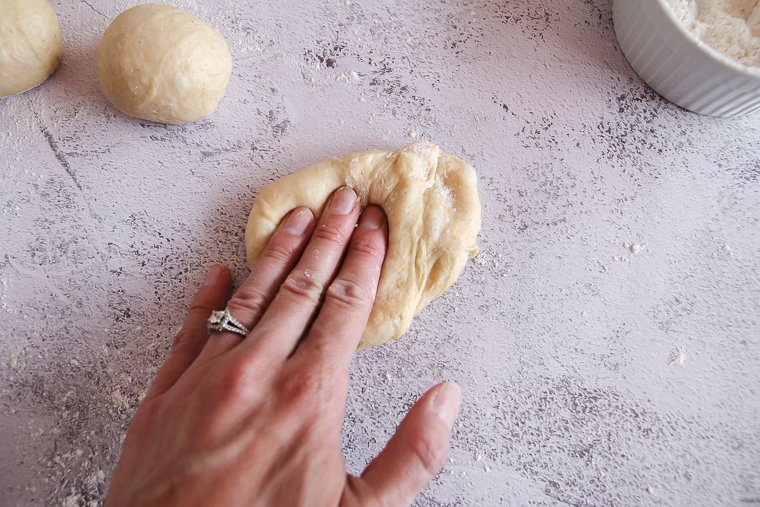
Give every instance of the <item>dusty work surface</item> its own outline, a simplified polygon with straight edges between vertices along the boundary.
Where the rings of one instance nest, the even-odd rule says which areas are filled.
[[[343,440],[348,468],[357,473],[382,446],[414,399],[438,379],[454,379],[462,385],[466,400],[454,433],[450,463],[418,499],[418,505],[760,505],[760,116],[725,121],[688,113],[662,100],[635,77],[614,40],[609,0],[375,1],[361,0],[278,2],[176,1],[217,26],[229,42],[236,63],[228,92],[216,115],[193,126],[167,127],[130,119],[111,109],[97,89],[94,50],[108,21],[131,2],[55,0],[63,28],[67,54],[61,71],[41,88],[0,103],[0,505],[95,505],[103,498],[126,424],[163,357],[192,295],[212,261],[232,265],[239,282],[244,275],[243,230],[252,199],[265,183],[324,158],[373,147],[391,149],[425,138],[470,161],[478,171],[483,207],[482,252],[454,287],[427,308],[402,339],[355,357]]]

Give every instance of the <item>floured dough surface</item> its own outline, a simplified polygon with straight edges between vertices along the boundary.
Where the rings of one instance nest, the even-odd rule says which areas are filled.
[[[477,254],[476,238],[480,227],[480,205],[475,171],[463,160],[441,152],[438,146],[420,141],[399,151],[367,151],[320,163],[300,170],[265,187],[255,199],[246,230],[246,247],[249,266],[254,265],[271,235],[286,214],[295,207],[306,206],[318,217],[332,192],[343,185],[352,186],[359,196],[363,207],[372,204],[380,205],[387,215],[389,227],[389,244],[381,275],[377,296],[366,330],[359,345],[359,349],[374,346],[399,337],[408,329],[414,316],[455,281],[462,272],[469,255]]]

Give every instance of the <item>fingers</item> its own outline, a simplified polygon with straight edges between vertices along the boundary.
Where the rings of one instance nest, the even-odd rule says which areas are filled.
[[[311,322],[321,302],[324,290],[333,279],[359,215],[358,199],[354,191],[347,187],[342,187],[335,192],[325,208],[309,243],[296,267],[286,278],[279,291],[257,326],[243,346],[250,350],[254,348],[267,354],[273,354],[283,357],[289,355]]]
[[[347,372],[354,352],[366,326],[374,302],[387,245],[387,222],[383,210],[376,206],[370,206],[364,210],[351,239],[344,261],[336,278],[330,285],[319,313],[306,338],[299,346],[294,358],[320,364],[331,370]]]
[[[175,338],[169,356],[159,371],[147,396],[155,396],[167,391],[193,362],[200,353],[206,343],[208,336],[206,325],[207,320],[213,310],[223,308],[230,294],[232,281],[230,271],[223,265],[213,265],[208,272],[205,282],[193,299],[192,304],[182,328]]]
[[[434,387],[415,403],[385,448],[368,466],[360,477],[350,482],[350,495],[359,497],[359,505],[369,504],[388,505],[409,505],[426,484],[440,471],[448,458],[450,432],[461,406],[461,390],[456,384],[446,382]]]
[[[282,222],[275,231],[249,275],[227,304],[230,314],[238,320],[250,330],[254,327],[276,294],[277,290],[293,267],[305,248],[313,228],[313,215],[309,209],[304,207],[294,209]],[[243,337],[236,333],[215,333],[210,339],[200,358],[204,361],[214,357],[240,344]]]

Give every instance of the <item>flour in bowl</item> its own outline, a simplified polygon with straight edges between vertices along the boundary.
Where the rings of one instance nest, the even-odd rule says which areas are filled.
[[[760,68],[760,0],[668,0],[673,12],[682,24],[708,45],[732,59],[747,66]]]

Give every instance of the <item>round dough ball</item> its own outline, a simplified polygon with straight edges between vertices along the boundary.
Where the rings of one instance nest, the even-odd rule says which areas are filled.
[[[223,97],[231,74],[232,60],[225,40],[215,29],[189,13],[167,5],[145,4],[128,9],[115,18],[106,30],[98,48],[97,62],[99,79],[106,98],[118,109],[127,115],[160,123],[179,124],[194,122],[211,114]]]
[[[249,266],[253,267],[274,230],[289,211],[298,206],[307,206],[318,218],[331,192],[344,185],[350,185],[358,193],[362,206],[377,204],[385,210],[389,226],[389,243],[371,316],[358,348],[363,349],[397,338],[407,330],[414,316],[455,281],[461,273],[470,254],[477,254],[476,240],[481,220],[475,170],[461,159],[441,152],[438,146],[421,141],[396,152],[369,151],[331,160],[305,168],[265,187],[255,199],[246,230],[246,247]]]
[[[63,57],[63,43],[58,19],[55,12],[47,0],[0,0],[0,97],[23,92],[35,87],[43,82],[57,70]]]

